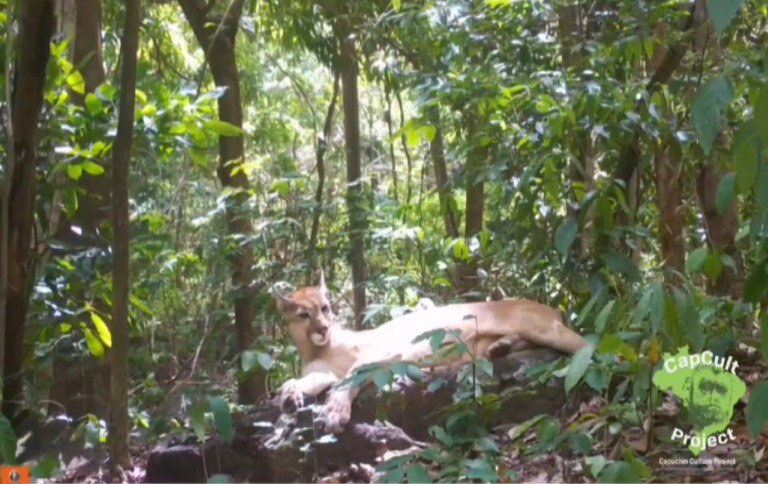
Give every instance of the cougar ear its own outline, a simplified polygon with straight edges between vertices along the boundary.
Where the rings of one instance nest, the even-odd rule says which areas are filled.
[[[327,287],[325,281],[323,268],[320,269],[320,274],[319,278],[318,287],[321,292],[327,296],[328,292]]]
[[[288,297],[283,294],[280,290],[273,286],[272,292],[276,302],[277,307],[280,312],[284,312],[296,304]]]

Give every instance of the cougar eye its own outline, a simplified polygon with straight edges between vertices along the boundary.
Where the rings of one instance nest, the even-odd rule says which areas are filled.
[[[310,318],[310,314],[306,312],[302,312],[298,314],[299,317],[303,319],[308,319]]]
[[[326,313],[330,311],[330,307],[327,305],[323,305],[321,309],[323,313]]]

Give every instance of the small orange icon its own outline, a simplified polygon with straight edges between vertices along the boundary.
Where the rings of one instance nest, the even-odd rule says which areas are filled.
[[[21,466],[0,466],[0,484],[29,484],[30,480],[30,471],[29,467]]]

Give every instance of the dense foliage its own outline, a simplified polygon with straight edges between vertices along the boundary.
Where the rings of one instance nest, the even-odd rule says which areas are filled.
[[[757,365],[749,385],[753,395],[766,394],[768,271],[768,4],[764,0],[626,1],[502,0],[362,1],[253,0],[146,2],[142,5],[130,195],[130,395],[133,450],[169,434],[205,436],[211,428],[231,438],[230,410],[254,402],[243,389],[251,377],[261,399],[298,371],[300,361],[272,303],[272,288],[312,284],[321,267],[332,291],[337,318],[351,326],[359,314],[362,328],[379,325],[426,296],[438,303],[503,295],[536,299],[561,310],[569,324],[597,345],[540,371],[541,377],[564,376],[568,392],[580,387],[602,401],[600,412],[568,426],[548,416],[525,423],[503,445],[489,433],[487,416],[500,401],[479,383],[488,362],[465,374],[444,426],[432,428],[437,444],[422,452],[389,461],[381,468],[388,480],[500,480],[518,475],[500,463],[511,448],[536,456],[554,452],[582,460],[585,477],[613,481],[649,480],[653,437],[642,447],[628,436],[653,432],[654,418],[665,398],[650,380],[664,353],[710,349]],[[62,2],[45,71],[33,181],[34,199],[26,296],[30,307],[21,321],[6,313],[4,326],[23,328],[23,407],[44,418],[54,414],[72,387],[98,401],[112,343],[112,231],[109,210],[112,154],[118,120],[123,2],[103,0],[98,38],[79,37],[80,27],[65,8],[76,1]],[[348,85],[339,85],[352,62],[358,76],[360,180],[349,182]],[[2,61],[11,77],[22,56],[21,2],[4,1]],[[73,416],[84,446],[104,445],[108,409],[88,404]],[[750,402],[735,412],[753,440],[764,430],[768,407]],[[216,80],[232,78],[218,49],[231,52],[242,124],[222,112],[233,89]],[[353,279],[356,234],[363,234],[365,308],[359,307]],[[91,57],[76,53],[75,40],[99,50],[104,78],[94,84],[86,72]],[[6,416],[0,419],[0,457],[16,461],[16,437]],[[6,130],[2,171],[4,203],[16,189],[9,150]],[[246,300],[252,312],[253,339],[245,350],[238,301]],[[212,40],[201,44],[189,13],[202,5]],[[763,455],[757,447],[742,446],[739,465],[754,470]],[[56,454],[34,456],[40,473],[57,472]],[[225,145],[243,139],[244,156],[226,157]],[[381,370],[374,383],[383,388],[394,375]],[[349,36],[354,37],[352,61],[343,54]],[[414,376],[413,368],[402,364],[391,373]],[[14,225],[2,225],[3,237],[12,242]],[[518,438],[535,430],[535,444]]]

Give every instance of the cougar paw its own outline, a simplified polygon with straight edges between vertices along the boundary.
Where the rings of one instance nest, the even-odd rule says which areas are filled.
[[[505,357],[511,353],[513,349],[513,346],[511,341],[504,339],[499,339],[490,345],[487,350],[488,358],[492,360],[493,359]]]
[[[336,434],[341,433],[351,417],[351,402],[347,396],[334,393],[329,396],[324,408],[323,417],[326,431]]]
[[[290,379],[282,385],[279,391],[279,397],[281,412],[288,414],[294,414],[299,408],[303,406],[304,400],[303,395],[295,379]]]

